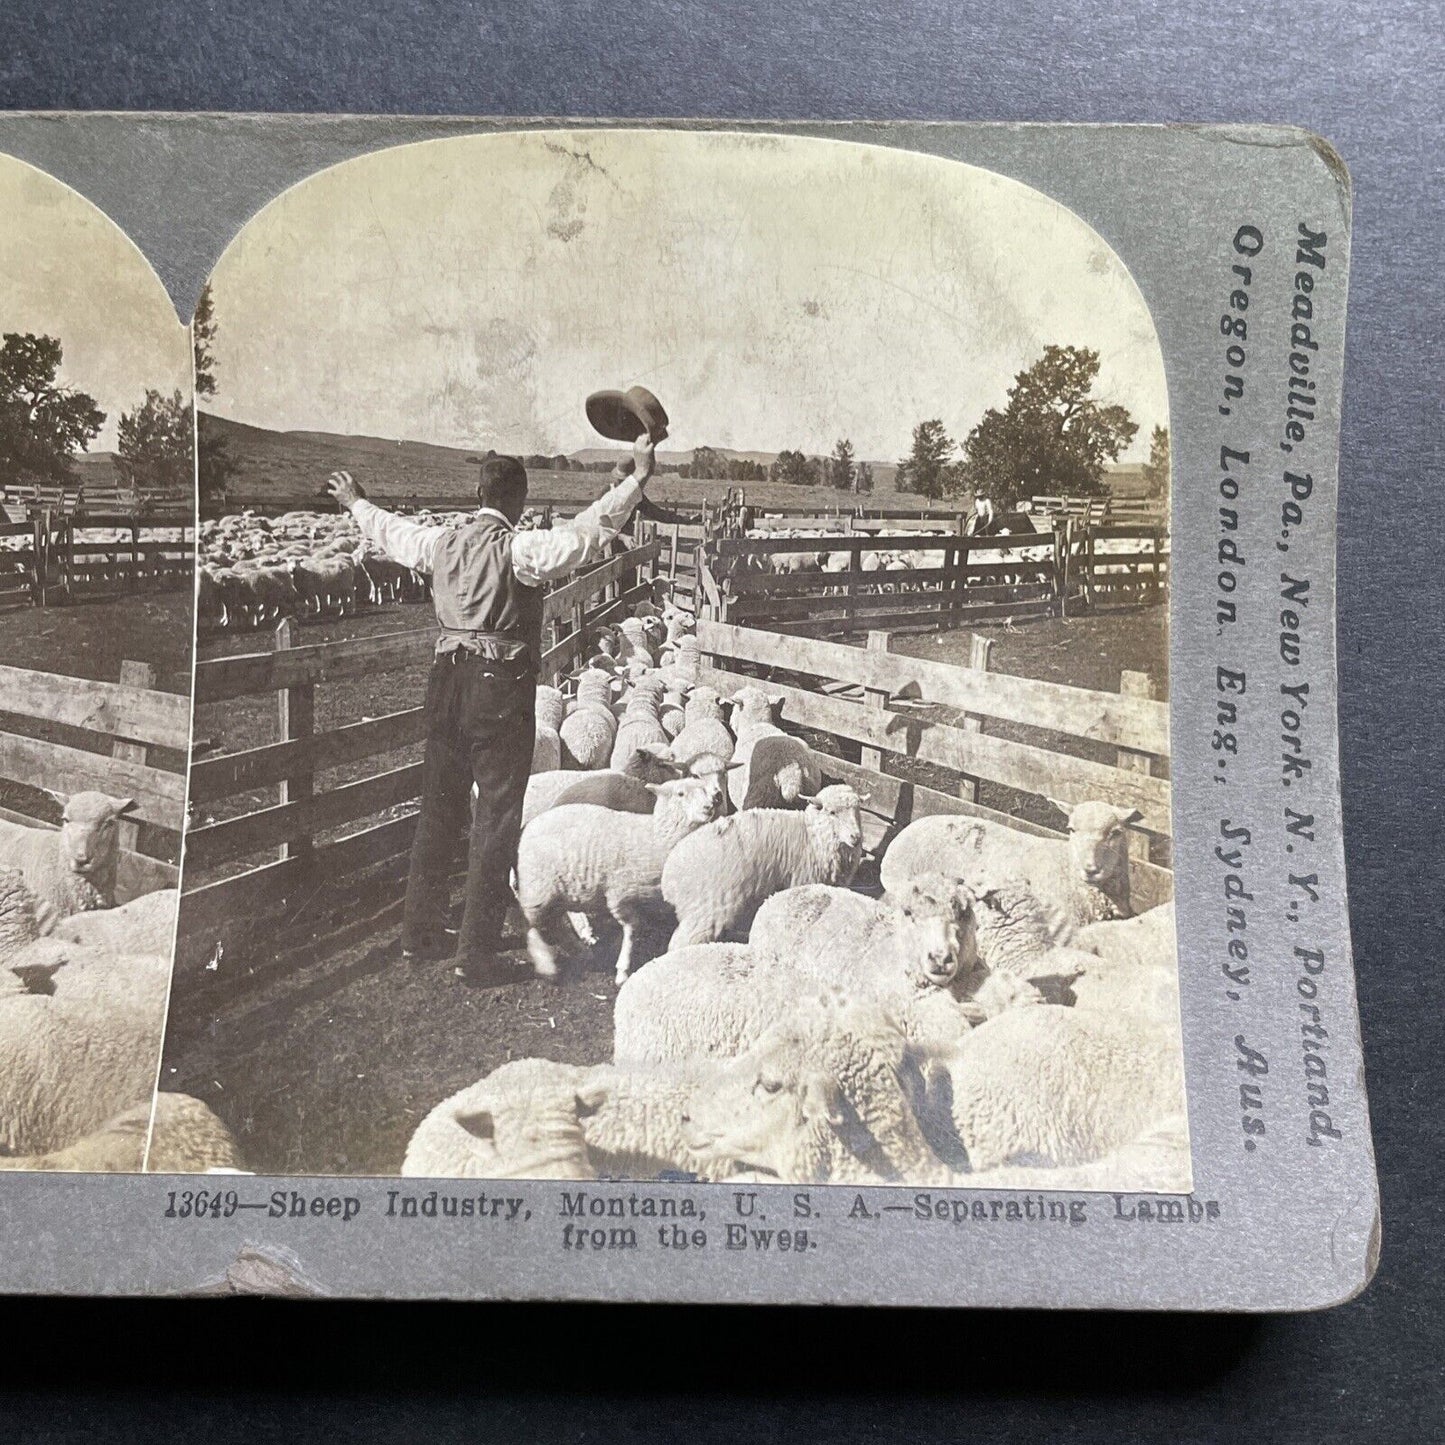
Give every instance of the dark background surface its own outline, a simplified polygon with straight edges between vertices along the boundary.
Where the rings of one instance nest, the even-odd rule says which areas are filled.
[[[1352,917],[1384,1218],[1381,1272],[1363,1298],[1328,1314],[1268,1319],[546,1307],[9,1302],[0,1306],[0,1418],[15,1439],[512,1439],[958,1440],[1445,1440],[1437,1042],[1442,1020],[1442,637],[1445,573],[1439,562],[1442,414],[1445,31],[1439,3],[1285,3],[1281,0],[1106,5],[915,3],[557,3],[454,6],[333,0],[290,6],[5,0],[0,9],[0,107],[1006,120],[1292,122],[1323,133],[1353,171],[1355,208],[1339,540],[1343,760]]]

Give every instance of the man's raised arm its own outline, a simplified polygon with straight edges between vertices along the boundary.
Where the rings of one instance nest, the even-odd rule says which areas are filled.
[[[519,582],[534,586],[565,575],[604,556],[610,544],[626,524],[643,495],[643,487],[652,473],[655,460],[653,442],[645,434],[634,443],[632,475],[623,475],[613,487],[578,516],[545,529],[515,533],[512,543],[512,562]]]
[[[435,524],[422,524],[382,509],[367,499],[361,487],[343,470],[329,476],[326,484],[327,490],[338,505],[350,511],[366,540],[379,551],[402,565],[423,573],[431,573],[436,545],[446,528]]]

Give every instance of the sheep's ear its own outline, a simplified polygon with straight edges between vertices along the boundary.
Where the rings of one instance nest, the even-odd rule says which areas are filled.
[[[117,816],[121,816],[129,813],[135,810],[137,806],[137,801],[133,798],[115,799],[116,804],[115,811]]]
[[[662,784],[648,782],[644,783],[644,787],[656,796],[660,796],[666,785]]]
[[[579,1117],[585,1117],[596,1113],[610,1096],[610,1085],[605,1081],[599,1080],[587,1084],[576,1092],[576,1100]]]
[[[772,708],[779,711],[784,705],[786,701],[786,695],[779,693],[768,695],[768,700]]]
[[[490,1142],[494,1140],[495,1135],[493,1115],[490,1110],[483,1109],[454,1116],[457,1124],[466,1132],[476,1138]]]

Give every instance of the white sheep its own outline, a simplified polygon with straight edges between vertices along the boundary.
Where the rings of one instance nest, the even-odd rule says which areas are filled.
[[[667,859],[662,876],[662,895],[672,907],[678,919],[669,950],[689,944],[712,941],[749,927],[760,904],[774,893],[809,883],[848,884],[856,871],[863,851],[858,793],[844,784],[822,789],[802,810],[752,810],[715,821],[683,840]]]
[[[31,990],[74,1002],[87,1001],[102,1005],[114,1002],[163,1011],[170,976],[171,956],[169,947],[164,953],[118,953],[103,945],[78,943],[53,936],[40,939],[11,958],[9,969],[22,978]]]
[[[532,774],[528,781],[523,808],[523,827],[528,826],[537,816],[553,807],[561,796],[584,780],[614,776],[618,771],[643,783],[660,783],[674,780],[683,775],[683,769],[675,763],[665,744],[653,744],[635,749],[625,768],[618,770],[607,768],[584,771],[561,769]]]
[[[1070,987],[1077,1007],[1117,1014],[1138,1014],[1172,1030],[1179,1027],[1179,982],[1176,947],[1174,908],[1172,901],[1125,920],[1100,922],[1081,929],[1076,940],[1078,949],[1088,956],[1082,975]]]
[[[576,706],[563,720],[559,729],[563,766],[576,769],[595,770],[606,768],[610,762],[618,724],[611,711],[615,681],[612,672],[589,666],[578,676]]]
[[[930,1148],[915,1112],[924,1099],[925,1080],[901,1030],[878,1004],[837,993],[800,999],[745,1053],[725,1065],[712,1085],[693,1102],[687,1140],[708,1163],[726,1161],[732,1173],[749,1169],[791,1183],[948,1183],[949,1173]]]
[[[115,952],[170,954],[173,946],[180,895],[178,889],[161,889],[139,896],[113,908],[73,915],[57,924],[52,934],[58,938],[107,948]]]
[[[547,937],[565,912],[607,912],[622,926],[622,942],[614,973],[619,984],[630,972],[634,931],[650,906],[658,902],[664,863],[679,840],[710,821],[716,809],[714,788],[705,781],[691,777],[651,786],[658,795],[657,809],[650,815],[623,813],[585,803],[552,809],[533,820],[522,832],[517,865],[517,899],[528,924],[527,948],[538,976],[556,977],[555,949]]]
[[[740,766],[729,779],[729,793],[734,809],[793,806],[800,798],[816,793],[821,786],[821,772],[811,750],[801,740],[787,735],[773,720],[775,709],[781,705],[782,695],[770,695],[750,683],[734,693],[732,721],[737,740],[732,760]],[[755,765],[754,755],[761,749]]]
[[[0,966],[4,966],[10,957],[38,937],[37,903],[20,870],[12,867],[0,867]]]
[[[938,1154],[953,1163],[947,1141],[955,1139],[971,1171],[985,1171],[1013,1163],[1055,1166],[1085,1164],[1138,1139],[1184,1108],[1182,1059],[1176,1036],[1141,1021],[1051,1005],[1008,1010],[965,1034],[952,1050],[925,1065],[930,1087],[922,1121]]]
[[[615,769],[624,769],[636,751],[647,745],[667,746],[671,741],[660,720],[661,700],[664,694],[664,683],[654,676],[640,679],[626,700],[613,747],[611,765]]]
[[[0,820],[0,865],[18,869],[36,900],[37,923],[42,934],[50,932],[60,920],[78,912],[114,906],[119,820],[136,807],[133,798],[115,798],[97,791],[84,791],[71,795],[64,805],[60,829],[54,830]]]
[[[234,1173],[245,1169],[238,1146],[228,1129],[205,1104],[186,1095],[158,1092],[153,1099],[132,1106],[67,1147],[41,1155],[0,1157],[0,1169],[13,1170],[100,1172],[140,1172],[144,1164],[148,1172],[181,1174],[223,1170]]]
[[[724,720],[722,702],[718,693],[710,687],[698,686],[688,697],[684,711],[684,725],[672,742],[672,754],[680,762],[685,763],[698,756],[709,754],[717,756],[726,763],[733,759],[734,739]]]
[[[563,758],[563,752],[559,729],[565,718],[565,700],[560,690],[551,685],[537,684],[535,692],[535,725],[532,773],[561,769]]]
[[[907,876],[923,871],[941,871],[981,887],[1004,877],[1020,878],[1056,918],[1061,940],[1072,927],[1105,918],[1128,917],[1131,913],[1127,827],[1141,817],[1137,812],[1101,802],[1085,802],[1068,809],[1070,833],[1067,839],[1044,838],[1021,832],[1003,824],[956,815],[935,815],[910,822],[889,845],[879,872],[885,888],[890,891]]]
[[[673,1068],[614,1069],[610,1066],[586,1067],[529,1058],[505,1064],[483,1079],[443,1101],[426,1116],[409,1141],[401,1172],[412,1177],[550,1178],[651,1180],[671,1173],[717,1180],[729,1177],[729,1160],[704,1160],[687,1143],[688,1118],[697,1098],[713,1084],[719,1066],[706,1062]]]
[[[164,987],[140,1004],[127,999],[104,1001],[7,993],[0,997],[0,1152],[16,1155],[44,1154],[69,1146],[126,1108],[150,1098],[155,1079],[164,1014]]]

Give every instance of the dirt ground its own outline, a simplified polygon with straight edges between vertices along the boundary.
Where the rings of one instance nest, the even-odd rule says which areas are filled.
[[[531,979],[486,990],[468,989],[443,964],[404,965],[399,957],[399,866],[332,901],[332,926],[348,933],[340,944],[305,940],[281,956],[224,957],[212,971],[196,964],[179,972],[162,1075],[163,1087],[190,1093],[208,1102],[236,1131],[251,1167],[260,1171],[335,1174],[392,1173],[399,1167],[408,1137],[425,1114],[442,1099],[513,1057],[539,1056],[590,1064],[610,1057],[615,938],[604,934],[596,955],[557,985]],[[1167,616],[1162,609],[977,630],[995,640],[992,664],[998,671],[1116,690],[1121,669],[1145,670],[1162,690],[1167,673]],[[318,726],[414,705],[421,697],[422,676],[397,673],[319,688]],[[252,710],[232,704],[198,710],[197,733],[226,751],[271,737],[271,709],[259,701]],[[307,628],[307,642],[422,625],[428,613],[414,606]],[[898,651],[945,662],[968,657],[968,633],[897,637]],[[202,652],[251,651],[263,644],[252,636],[207,643]],[[667,935],[664,923],[638,956],[660,949]],[[510,956],[521,963],[520,940],[510,939]]]

